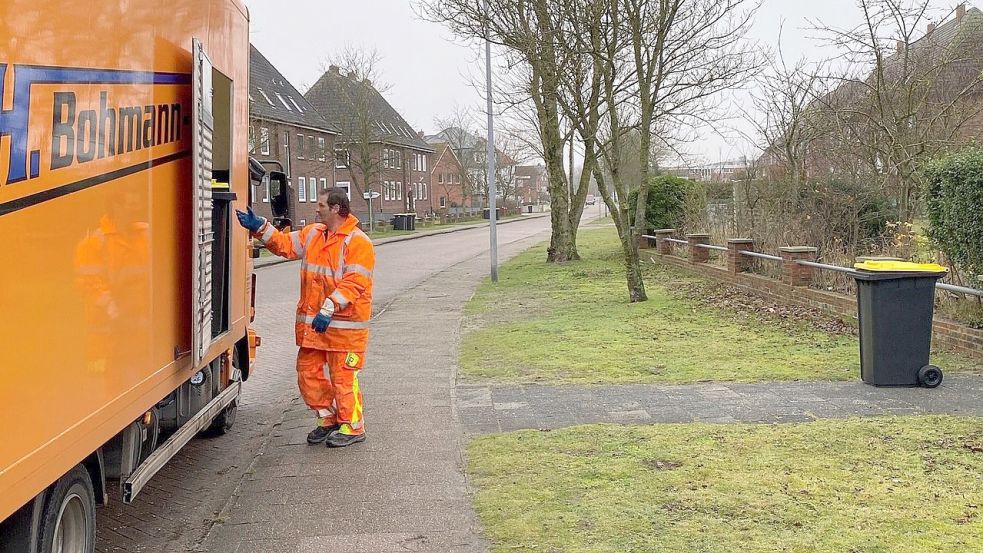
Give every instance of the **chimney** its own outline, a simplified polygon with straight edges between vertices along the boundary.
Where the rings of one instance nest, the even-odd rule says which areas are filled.
[[[425,136],[424,132],[422,130],[417,132],[418,136],[421,139],[423,139]]]
[[[335,65],[330,65],[329,67],[329,71],[334,74],[339,75],[340,75],[340,70],[339,66]]]
[[[371,80],[366,78],[362,81],[366,86],[371,87],[372,85],[372,84]]]
[[[926,37],[930,35],[934,32],[936,28],[936,24],[934,23],[929,23],[927,29]]]
[[[896,52],[899,53],[904,51],[905,47],[905,43],[901,40],[897,40],[896,43]]]
[[[966,7],[965,3],[960,3],[956,8],[956,17],[957,25],[962,20],[965,15],[966,11]]]

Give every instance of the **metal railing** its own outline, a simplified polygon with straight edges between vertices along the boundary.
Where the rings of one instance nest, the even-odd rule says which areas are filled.
[[[853,269],[845,267],[815,262],[811,262],[802,260],[799,260],[795,262],[800,265],[817,268],[822,270],[826,270],[835,272],[846,273],[852,273]]]
[[[746,250],[743,250],[738,253],[752,257],[769,260],[776,261],[783,261],[783,257]]]
[[[822,270],[846,274],[850,274],[854,272],[853,268],[802,260],[796,260],[796,264]],[[939,282],[934,286],[938,290],[943,290],[962,294],[975,296],[983,298],[983,290]],[[749,250],[739,250],[738,254],[771,261],[783,261],[782,257]],[[651,235],[642,235],[642,237],[656,241],[663,240],[674,244],[689,245],[689,241],[672,238],[662,238]],[[701,243],[693,246],[718,251],[728,251],[727,247]]]

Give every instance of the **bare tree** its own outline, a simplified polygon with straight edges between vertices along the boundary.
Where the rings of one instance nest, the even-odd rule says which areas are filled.
[[[956,142],[967,123],[980,115],[983,105],[979,100],[983,89],[983,44],[979,37],[983,16],[966,13],[964,6],[957,8],[956,17],[947,23],[955,32],[938,33],[929,8],[930,0],[857,0],[864,17],[860,25],[845,29],[824,25],[816,25],[843,53],[848,69],[837,77],[840,86],[825,98],[823,106],[837,124],[838,134],[832,139],[857,147],[852,157],[867,162],[869,174],[893,194],[901,218],[909,222],[918,210],[921,186],[919,174],[925,162]]]
[[[566,2],[564,28],[571,30],[560,43],[572,45],[563,61],[567,76],[565,106],[588,152],[585,166],[590,166],[601,194],[610,209],[622,243],[630,302],[647,300],[639,262],[637,244],[645,230],[646,183],[655,166],[653,141],[661,142],[664,147],[674,147],[666,131],[712,122],[714,111],[711,101],[721,92],[741,84],[756,68],[756,59],[744,42],[752,11],[745,9],[745,0],[611,0],[596,2]],[[636,190],[638,199],[635,213],[629,213],[628,198]],[[627,150],[638,154],[634,161],[625,159]]]
[[[381,57],[376,50],[365,50],[350,46],[331,57],[330,62],[321,64],[322,71],[334,72],[337,77],[334,81],[339,87],[317,92],[317,83],[306,93],[316,108],[320,102],[315,98],[310,96],[311,92],[343,95],[347,102],[347,108],[336,122],[340,131],[332,158],[338,167],[349,169],[352,189],[351,193],[361,196],[364,192],[381,191],[382,183],[381,177],[383,166],[382,146],[375,123],[379,119],[376,98],[389,88],[381,82],[379,68]],[[369,210],[369,227],[374,226],[374,211]]]
[[[563,149],[564,145],[558,96],[560,75],[564,69],[557,63],[557,34],[555,8],[560,4],[549,0],[490,0],[487,15],[480,2],[471,0],[423,0],[421,10],[426,18],[446,24],[456,35],[469,39],[486,39],[506,49],[513,58],[513,65],[522,65],[524,90],[518,92],[529,99],[534,108],[542,155],[547,170],[551,201],[551,241],[548,251],[548,261],[561,262],[578,258],[573,229],[579,221],[571,218],[571,206],[563,164]]]

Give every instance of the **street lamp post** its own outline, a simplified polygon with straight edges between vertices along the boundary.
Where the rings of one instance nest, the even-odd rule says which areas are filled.
[[[498,283],[497,252],[497,197],[495,177],[496,160],[494,143],[492,89],[490,39],[487,35],[488,27],[486,21],[486,43],[485,47],[486,67],[487,122],[487,183],[489,200],[490,240],[490,276],[493,283]],[[488,0],[484,0],[484,10],[486,18],[490,16]]]

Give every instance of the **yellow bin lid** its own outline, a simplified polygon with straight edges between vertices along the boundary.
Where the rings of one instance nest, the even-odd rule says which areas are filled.
[[[948,271],[948,269],[936,263],[919,263],[890,260],[867,260],[861,263],[855,263],[854,268],[862,270],[880,272],[914,272],[943,273]]]

